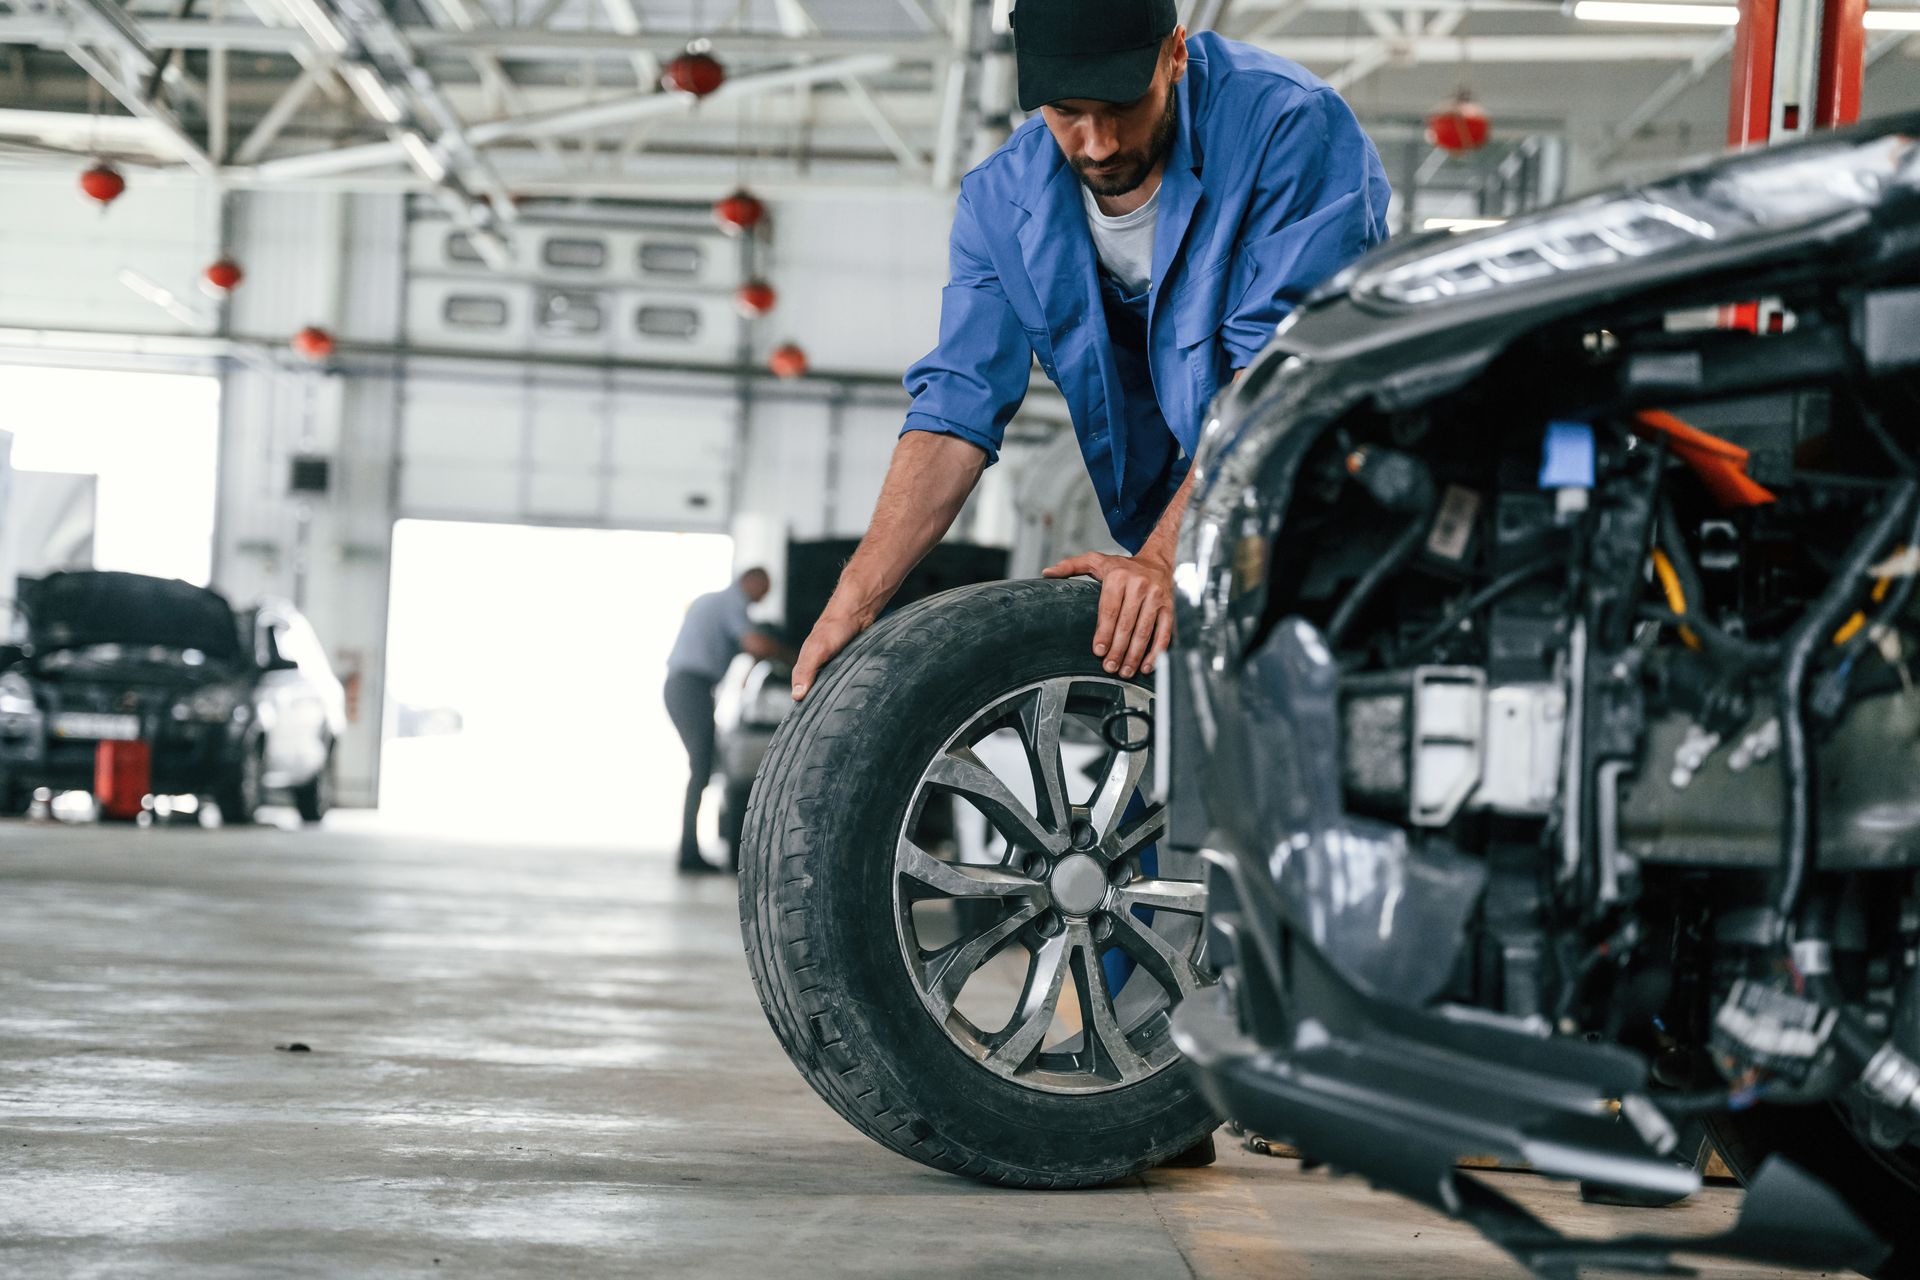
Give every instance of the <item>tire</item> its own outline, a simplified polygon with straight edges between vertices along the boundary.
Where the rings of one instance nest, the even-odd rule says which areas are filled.
[[[333,753],[329,745],[322,767],[311,780],[292,789],[292,797],[301,820],[307,824],[319,824],[332,806],[332,785]]]
[[[1912,1147],[1889,1153],[1862,1140],[1837,1106],[1823,1104],[1803,1106],[1762,1106],[1736,1114],[1707,1117],[1708,1134],[1730,1170],[1744,1186],[1768,1156],[1780,1154],[1830,1186],[1894,1250],[1885,1263],[1871,1274],[1879,1280],[1903,1280],[1920,1274],[1920,1165],[1915,1164]]]
[[[1219,1121],[1193,1087],[1152,1011],[1129,1031],[1125,1018],[1098,1021],[1088,991],[1114,992],[1108,1010],[1177,998],[1173,981],[1204,980],[1197,965],[1200,897],[1158,910],[1147,932],[1192,920],[1193,949],[1144,980],[1106,977],[1106,955],[1092,941],[1103,920],[1133,947],[1141,904],[1124,892],[1174,892],[1161,860],[1130,883],[1121,867],[1157,829],[1133,813],[1137,772],[1089,797],[1113,833],[1102,837],[1085,818],[1041,821],[1050,830],[1077,833],[1046,871],[1045,902],[1022,882],[1005,919],[1042,911],[1017,933],[1026,961],[1007,944],[1009,962],[1030,966],[998,1049],[981,1056],[961,1043],[974,1024],[957,1014],[967,990],[953,996],[944,1021],[929,1001],[926,959],[962,950],[963,932],[944,950],[909,960],[909,934],[923,899],[902,897],[924,882],[900,869],[937,820],[929,778],[976,719],[1058,686],[1061,699],[1112,697],[1150,707],[1146,685],[1106,676],[1089,650],[1099,588],[1079,580],[998,583],[946,592],[885,619],[848,647],[776,733],[745,818],[740,890],[742,928],[755,986],[774,1032],[811,1086],[852,1125],[894,1151],[941,1170],[1010,1186],[1068,1188],[1108,1183],[1163,1162],[1207,1136]],[[1070,958],[1084,1026],[1113,1027],[1118,1038],[1079,1031],[1049,1047],[1041,1015],[1020,1021],[1043,963],[1065,974]],[[936,859],[939,881],[957,877],[966,893],[1018,879],[1010,869],[1038,865],[1008,838],[1001,867],[951,872],[956,863]],[[1064,904],[1085,901],[1086,880],[1065,878],[1062,868],[1079,851],[1112,859],[1113,882],[1099,908]],[[1049,911],[1059,932],[1051,949],[1041,934]]]
[[[264,772],[264,742],[257,739],[244,745],[240,758],[233,770],[216,791],[214,798],[219,807],[222,823],[231,826],[252,825],[256,820],[257,812],[264,802],[263,784]]]

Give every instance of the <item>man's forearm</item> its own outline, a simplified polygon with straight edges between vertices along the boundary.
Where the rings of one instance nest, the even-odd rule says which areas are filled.
[[[1189,498],[1193,479],[1191,468],[1136,557],[1171,565],[1176,554],[1179,530]]]
[[[912,431],[897,443],[868,531],[841,576],[828,610],[867,623],[876,618],[910,571],[948,531],[985,468],[986,456],[980,448],[959,438],[923,431]]]

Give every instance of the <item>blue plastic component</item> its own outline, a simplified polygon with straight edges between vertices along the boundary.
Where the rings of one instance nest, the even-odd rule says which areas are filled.
[[[1590,424],[1570,421],[1548,422],[1544,439],[1539,484],[1543,489],[1593,488],[1596,468],[1594,434]]]

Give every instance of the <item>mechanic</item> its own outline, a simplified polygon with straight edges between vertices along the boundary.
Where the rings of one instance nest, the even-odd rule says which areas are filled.
[[[1337,92],[1294,63],[1208,32],[1188,39],[1169,0],[1020,0],[1013,19],[1020,107],[1039,112],[960,184],[938,343],[905,377],[913,399],[868,531],[802,649],[794,674],[794,698],[804,697],[824,664],[876,619],[907,573],[943,537],[998,447],[1026,392],[1034,357],[1066,398],[1080,446],[1113,538],[1132,555],[1078,554],[1044,570],[1046,577],[1094,576],[1102,585],[1093,649],[1109,673],[1148,672],[1171,639],[1171,584],[1176,535],[1190,486],[1189,465],[1210,399],[1268,343],[1277,324],[1310,289],[1384,238],[1389,188],[1375,148]]]
[[[678,871],[692,876],[720,871],[701,856],[697,832],[701,798],[712,775],[715,740],[715,689],[737,653],[745,652],[757,658],[793,661],[793,651],[753,626],[748,608],[765,598],[771,587],[770,575],[762,568],[750,568],[728,588],[698,596],[690,605],[668,659],[664,697],[668,714],[688,753],[690,776],[684,802]]]

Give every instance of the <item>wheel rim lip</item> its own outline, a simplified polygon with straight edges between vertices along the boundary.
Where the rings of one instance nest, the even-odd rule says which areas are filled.
[[[906,876],[901,867],[901,852],[934,784],[930,776],[936,764],[958,745],[974,745],[1004,726],[1009,709],[1050,684],[1065,683],[1069,696],[1083,688],[1103,688],[1117,693],[1116,704],[1125,707],[1127,691],[1146,691],[1136,683],[1106,675],[1067,675],[1042,678],[1000,693],[971,712],[932,755],[915,785],[895,841],[891,871],[897,943],[909,977],[925,1011],[953,1044],[997,1077],[1034,1092],[1069,1095],[1111,1092],[1156,1078],[1181,1058],[1169,1034],[1168,1019],[1176,1000],[1158,981],[1143,977],[1142,983],[1156,988],[1142,1013],[1120,1024],[1123,1037],[1131,1042],[1157,1020],[1158,1025],[1137,1052],[1149,1069],[1130,1078],[1114,1079],[1083,1069],[1063,1071],[1041,1067],[1040,1059],[1061,1056],[1060,1052],[1048,1053],[1044,1042],[1022,1060],[1034,1064],[1025,1070],[1005,1068],[991,1060],[991,1047],[984,1038],[998,1033],[982,1032],[953,1006],[943,1013],[928,985],[911,913],[915,901],[901,893]],[[1099,903],[1080,916],[1063,913],[1065,930],[1092,931],[1096,915],[1106,912],[1114,890],[1109,886]],[[1089,818],[1088,806],[1070,806],[1059,833],[1063,844],[1061,860],[1078,853],[1065,836],[1075,822]],[[1203,932],[1196,917],[1193,940],[1180,945],[1189,958],[1197,956]],[[1118,997],[1101,985],[1107,1008],[1119,1022]],[[1039,878],[1039,897],[1054,910],[1047,878]],[[1117,814],[1107,840],[1117,841],[1125,825]],[[1084,1045],[1094,1038],[1084,1021],[1079,1041]],[[1022,735],[1023,748],[1030,763],[1034,754]],[[990,831],[1007,839],[989,820]],[[1063,702],[1062,721],[1070,713]],[[1029,973],[1037,960],[1029,955]],[[961,1021],[972,1033],[954,1026]],[[980,732],[982,724],[1000,721]],[[1137,823],[1152,816],[1151,808]]]

